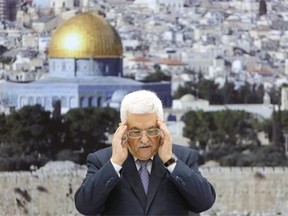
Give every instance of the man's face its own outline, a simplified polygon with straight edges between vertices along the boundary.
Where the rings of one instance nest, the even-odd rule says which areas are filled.
[[[128,127],[127,131],[135,130],[139,130],[142,132],[140,137],[138,138],[132,138],[128,136],[128,147],[132,155],[137,158],[141,160],[146,160],[150,158],[157,153],[160,141],[160,139],[161,135],[159,135],[151,137],[147,136],[147,135],[144,131],[156,129],[158,128],[157,123],[158,118],[156,114],[155,113],[151,114],[134,114],[128,113],[126,121]]]

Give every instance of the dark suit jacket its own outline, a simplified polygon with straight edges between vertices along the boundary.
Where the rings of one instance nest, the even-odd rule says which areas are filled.
[[[212,186],[200,173],[197,166],[197,154],[194,150],[178,145],[173,145],[173,152],[178,157],[178,161],[172,174],[165,168],[158,155],[154,156],[149,183],[148,195],[146,196],[132,155],[130,154],[123,164],[120,177],[118,175],[110,161],[112,153],[111,147],[89,154],[87,158],[87,164],[88,168],[87,175],[82,184],[75,194],[75,204],[78,211],[83,214],[90,215],[183,215],[187,215],[188,211],[197,212],[201,212],[210,208],[213,204],[215,200],[215,192]]]

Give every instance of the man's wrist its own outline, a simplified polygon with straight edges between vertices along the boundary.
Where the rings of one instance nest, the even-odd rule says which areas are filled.
[[[122,168],[123,167],[113,162],[111,158],[110,161],[112,165],[117,173],[117,174],[120,178],[120,171]]]
[[[173,153],[172,152],[172,157],[171,155],[170,159],[167,160],[164,164],[164,165],[166,168],[172,164],[176,163],[178,159],[176,155]]]
[[[123,162],[119,162],[121,161],[114,159],[116,158],[111,157],[110,159],[112,163],[113,162],[115,164],[119,165],[117,166],[122,166]]]

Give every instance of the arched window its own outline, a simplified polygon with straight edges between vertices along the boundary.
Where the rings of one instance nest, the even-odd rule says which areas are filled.
[[[101,107],[101,97],[98,97],[97,100],[97,107]]]
[[[29,97],[28,100],[28,105],[34,105],[34,98],[33,97]]]
[[[62,62],[62,71],[66,71],[66,63],[64,62]]]
[[[93,107],[93,97],[89,97],[88,100],[88,107]]]
[[[75,97],[70,97],[69,102],[69,108],[76,108],[77,106],[77,101]]]
[[[21,97],[20,101],[20,105],[21,109],[22,107],[27,105],[27,98],[25,97]]]
[[[45,97],[44,102],[45,109],[46,108],[50,108],[52,104],[51,103],[51,98],[49,97]]]
[[[88,99],[85,97],[81,97],[80,100],[80,107],[83,108],[88,107]]]
[[[43,106],[42,102],[42,98],[41,97],[37,97],[36,100],[36,104],[38,104],[42,106]]]
[[[64,107],[68,107],[67,98],[63,96],[61,98],[61,106]]]
[[[51,105],[53,105],[53,103],[57,101],[58,100],[59,100],[57,96],[53,96],[52,98],[52,102]]]

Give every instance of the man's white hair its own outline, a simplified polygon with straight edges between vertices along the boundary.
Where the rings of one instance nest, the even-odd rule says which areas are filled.
[[[138,114],[147,114],[156,113],[159,119],[160,120],[164,120],[163,108],[161,100],[158,97],[154,92],[146,90],[140,90],[129,93],[125,96],[122,101],[120,110],[120,114],[121,122],[125,122],[127,117],[128,112],[129,113]]]

